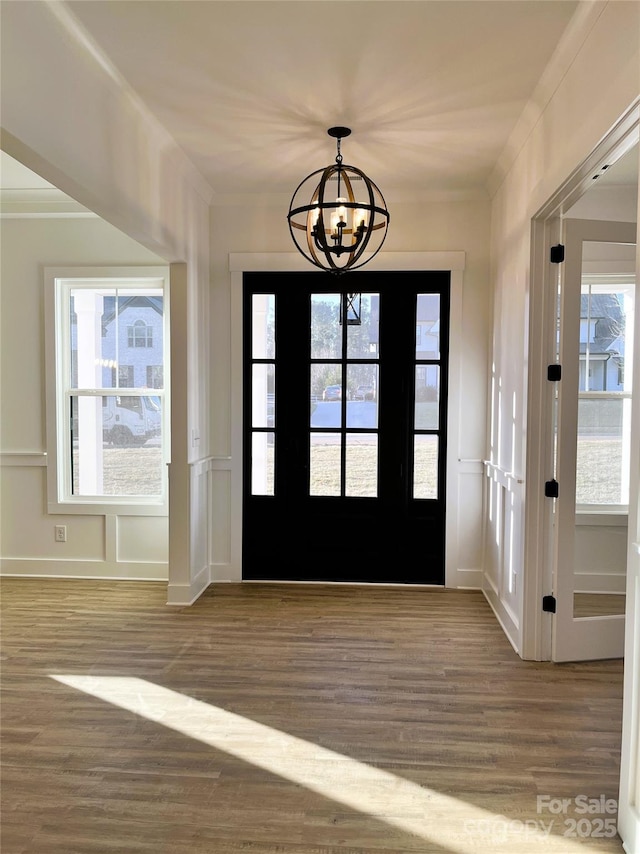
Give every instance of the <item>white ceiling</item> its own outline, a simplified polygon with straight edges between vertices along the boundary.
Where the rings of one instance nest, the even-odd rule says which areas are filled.
[[[66,5],[99,48],[180,145],[217,194],[290,194],[306,174],[333,162],[336,144],[325,133],[331,125],[348,125],[354,132],[342,145],[345,162],[366,170],[388,199],[414,193],[482,192],[514,127],[576,9],[576,0],[251,0],[92,0],[67,0]]]
[[[382,189],[387,201],[429,194],[483,194],[503,150],[579,3],[574,0],[126,0],[66,0],[64,5],[106,60],[171,134],[211,186],[219,202],[230,196],[276,196],[288,200],[302,177],[334,161],[336,144],[325,132],[332,125],[349,125],[354,133],[341,144],[345,162],[363,168]],[[55,188],[0,152],[0,185],[4,190],[53,193]],[[636,183],[638,179],[638,157],[625,157],[598,180],[598,187]]]

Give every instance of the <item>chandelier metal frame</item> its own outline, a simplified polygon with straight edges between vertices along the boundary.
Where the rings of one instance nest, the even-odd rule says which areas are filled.
[[[326,132],[338,142],[335,163],[313,172],[301,181],[292,197],[287,218],[294,243],[303,256],[317,267],[335,275],[364,266],[378,253],[386,237],[390,217],[383,195],[375,183],[360,169],[343,163],[341,140],[352,133],[347,127],[332,127]],[[327,200],[329,185],[337,182],[337,191],[333,200]],[[300,199],[310,197],[311,201],[301,205]]]

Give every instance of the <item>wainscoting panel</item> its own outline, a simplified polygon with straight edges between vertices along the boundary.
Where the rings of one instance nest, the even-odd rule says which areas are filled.
[[[212,569],[212,579],[221,580],[229,578],[231,563],[231,473],[229,469],[213,468],[209,474],[210,505],[212,509],[210,561]]]
[[[458,460],[457,473],[457,495],[455,499],[456,507],[452,506],[452,501],[447,501],[447,515],[454,514],[455,529],[448,537],[448,545],[453,551],[456,560],[454,585],[450,576],[447,580],[448,586],[477,589],[482,589],[482,515],[484,482],[482,460]]]
[[[485,462],[485,505],[487,509],[485,516],[483,580],[484,593],[515,650],[519,651],[521,645],[519,607],[522,595],[522,529],[521,520],[515,509],[522,506],[521,492],[523,488],[523,478],[491,462]]]
[[[46,494],[47,456],[43,453],[3,453],[0,458],[2,515],[0,571],[3,575],[46,577],[143,580],[167,581],[168,576],[168,517],[103,514],[51,514],[46,511]],[[63,543],[55,539],[55,526],[64,526],[66,539]]]

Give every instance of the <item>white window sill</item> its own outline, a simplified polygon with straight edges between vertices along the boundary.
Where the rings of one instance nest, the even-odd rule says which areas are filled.
[[[585,526],[589,525],[594,526],[628,527],[628,511],[617,508],[610,510],[604,510],[599,508],[595,510],[579,509],[576,511],[575,524]]]
[[[146,502],[135,501],[127,502],[120,500],[116,502],[108,502],[83,498],[83,500],[48,502],[48,514],[75,515],[158,516],[168,516],[168,506],[166,501],[162,500]]]

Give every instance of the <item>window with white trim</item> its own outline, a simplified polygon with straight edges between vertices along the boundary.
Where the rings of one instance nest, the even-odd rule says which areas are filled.
[[[578,512],[628,512],[631,440],[631,368],[633,361],[633,320],[635,308],[635,284],[632,278],[584,276],[582,284],[581,299],[576,487],[576,508]]]
[[[109,270],[46,270],[47,332],[47,395],[48,495],[50,512],[110,513],[147,515],[166,512],[167,495],[168,427],[168,392],[165,385],[168,375],[168,271],[164,268],[138,268]]]

